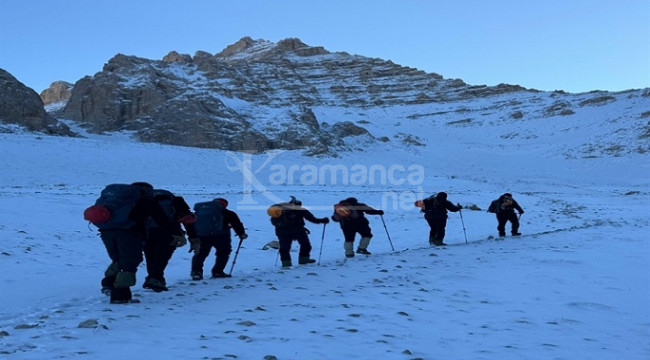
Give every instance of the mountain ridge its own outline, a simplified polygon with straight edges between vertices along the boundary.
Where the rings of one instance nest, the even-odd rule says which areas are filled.
[[[118,131],[133,131],[136,140],[194,147],[261,152],[277,149],[302,149],[309,155],[332,156],[339,152],[363,149],[363,143],[381,142],[389,143],[394,134],[377,134],[368,129],[378,121],[367,114],[385,112],[393,114],[395,125],[404,121],[421,121],[425,126],[416,133],[402,133],[390,146],[424,145],[422,138],[429,136],[426,124],[442,122],[451,126],[470,126],[509,120],[516,128],[517,122],[561,117],[568,121],[596,105],[604,111],[592,113],[594,123],[605,123],[612,120],[617,109],[616,102],[631,100],[647,104],[637,111],[635,106],[616,116],[627,118],[637,129],[639,138],[648,131],[648,125],[639,123],[647,117],[650,89],[632,90],[614,93],[603,91],[573,94],[561,91],[547,92],[506,84],[492,86],[467,84],[460,79],[446,79],[441,75],[395,64],[391,61],[340,52],[332,53],[322,47],[308,45],[295,37],[276,42],[244,37],[214,55],[200,50],[192,56],[171,51],[159,61],[118,53],[106,63],[100,72],[77,81],[64,105],[52,114],[61,120],[73,121],[92,133],[108,133]],[[639,148],[646,152],[649,147],[643,140]],[[484,103],[478,108],[467,104]]]

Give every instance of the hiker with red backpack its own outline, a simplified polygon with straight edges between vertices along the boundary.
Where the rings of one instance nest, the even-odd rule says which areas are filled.
[[[147,229],[148,235],[144,245],[144,253],[147,271],[147,276],[143,284],[143,288],[152,290],[156,292],[168,291],[164,272],[176,248],[184,246],[186,242],[184,237],[180,242],[174,240],[173,234],[169,232],[152,218],[148,218]],[[156,200],[163,210],[169,220],[173,223],[175,228],[180,229],[181,223],[190,238],[196,238],[196,232],[193,225],[196,218],[184,198],[164,189],[154,189],[153,192]]]
[[[524,211],[518,203],[514,199],[511,193],[505,193],[490,204],[488,211],[496,214],[498,224],[497,228],[499,237],[505,237],[506,235],[505,228],[508,221],[511,221],[511,232],[512,236],[519,236],[522,234],[518,232],[520,224],[518,216],[514,213],[516,209],[520,216]]]
[[[455,205],[448,200],[447,199],[448,194],[444,192],[440,192],[425,199],[416,201],[415,204],[424,213],[424,217],[430,227],[429,240],[429,244],[432,246],[443,246],[448,245],[443,242],[445,235],[448,216],[448,211],[457,212],[461,210],[462,206],[459,204]]]
[[[339,223],[344,235],[344,246],[345,256],[350,258],[355,256],[354,247],[354,242],[357,232],[361,237],[356,252],[357,254],[370,255],[371,253],[367,249],[373,235],[370,228],[368,219],[364,215],[364,213],[370,215],[378,215],[383,216],[384,210],[377,210],[363,203],[360,203],[355,197],[350,197],[334,205],[334,212],[332,216],[332,220]]]
[[[197,237],[191,236],[189,240],[191,245],[189,252],[194,252],[191,263],[191,276],[192,280],[203,280],[203,268],[205,260],[214,246],[215,249],[215,263],[211,270],[212,278],[224,278],[231,277],[231,274],[226,274],[224,271],[232,251],[231,228],[240,239],[240,243],[248,237],[243,224],[235,212],[227,209],[228,201],[223,198],[217,198],[211,201],[197,203],[194,207],[196,218],[194,225]]]
[[[102,292],[110,296],[110,303],[119,304],[140,302],[132,298],[131,287],[136,284],[136,273],[138,265],[142,262],[143,245],[146,238],[148,217],[152,218],[172,235],[172,240],[178,242],[184,241],[184,236],[180,228],[174,226],[173,222],[169,219],[154,198],[153,188],[150,184],[143,182],[137,182],[132,184],[112,184],[105,187],[94,205],[84,211],[84,218],[98,227],[101,238],[112,262],[106,270],[102,282]]]
[[[329,223],[329,218],[317,218],[308,210],[302,207],[302,202],[291,195],[291,201],[272,205],[267,211],[270,217],[271,222],[275,228],[275,232],[279,242],[279,253],[282,264],[282,267],[292,267],[292,261],[290,253],[293,240],[298,241],[300,248],[298,262],[301,265],[317,262],[309,257],[312,247],[308,235],[308,231],[305,227],[305,220],[318,224],[325,224]]]

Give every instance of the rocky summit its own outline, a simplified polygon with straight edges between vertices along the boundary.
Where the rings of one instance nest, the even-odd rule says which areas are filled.
[[[362,148],[367,144],[392,141],[391,145],[418,146],[426,142],[420,137],[430,135],[387,131],[383,134],[370,133],[366,128],[379,117],[391,117],[396,125],[406,122],[420,122],[424,128],[441,123],[456,127],[472,127],[498,123],[518,124],[527,121],[542,121],[554,119],[583,119],[585,113],[596,123],[632,118],[633,128],[622,129],[628,139],[643,139],[640,144],[630,144],[629,148],[639,152],[650,151],[647,133],[650,127],[647,123],[650,111],[650,89],[632,90],[616,93],[601,91],[573,94],[560,91],[546,92],[514,85],[470,85],[459,79],[447,79],[440,75],[396,64],[391,61],[340,52],[331,52],[319,46],[310,46],[295,38],[273,42],[245,37],[215,54],[199,51],[192,55],[171,51],[160,60],[155,60],[119,54],[108,61],[100,72],[77,81],[70,91],[63,83],[42,96],[49,102],[58,101],[66,106],[55,111],[53,115],[79,125],[92,134],[130,130],[139,141],[196,147],[259,152],[275,149],[302,149],[309,155],[331,155],[337,152]]]

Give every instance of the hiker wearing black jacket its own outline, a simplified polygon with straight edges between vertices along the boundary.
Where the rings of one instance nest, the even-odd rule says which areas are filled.
[[[273,205],[269,210],[269,215],[271,215],[271,222],[275,227],[275,232],[279,242],[279,253],[282,263],[282,267],[288,267],[292,266],[292,262],[290,252],[293,240],[297,240],[300,246],[298,264],[307,264],[316,262],[310,258],[310,254],[312,247],[308,235],[308,231],[305,227],[305,220],[318,224],[322,223],[325,224],[329,223],[329,218],[317,218],[309,211],[302,207],[302,202],[292,196],[291,202]]]
[[[226,266],[232,251],[231,228],[242,241],[248,237],[243,224],[235,212],[227,209],[228,201],[223,198],[214,199],[223,207],[222,211],[223,221],[223,232],[218,235],[201,236],[197,238],[191,235],[190,240],[191,245],[190,252],[195,251],[191,261],[191,274],[192,280],[203,280],[203,268],[205,260],[213,247],[216,249],[215,257],[216,255],[215,263],[211,270],[212,278],[221,278],[230,277],[231,275],[224,272]]]
[[[110,303],[122,303],[139,302],[132,298],[130,287],[136,284],[136,273],[138,265],[142,262],[143,245],[147,235],[147,221],[150,216],[166,230],[171,235],[174,241],[181,242],[185,239],[182,232],[167,216],[156,200],[153,194],[153,188],[149,183],[137,182],[130,185],[137,188],[140,192],[139,198],[130,212],[129,217],[135,224],[129,229],[104,227],[100,229],[100,236],[112,261],[111,265],[106,269],[104,278],[102,280],[102,292],[110,294]]]
[[[508,221],[511,221],[511,232],[512,236],[518,236],[522,234],[518,232],[520,224],[518,216],[515,213],[515,209],[520,215],[525,212],[513,198],[511,193],[505,193],[497,199],[496,217],[498,222],[497,229],[500,237],[506,236],[505,228]]]
[[[457,212],[463,208],[460,204],[455,205],[447,200],[447,193],[443,192],[440,192],[416,203],[422,204],[424,216],[430,227],[429,242],[431,246],[441,246],[448,245],[443,242],[445,235],[448,216],[448,211]]]
[[[354,257],[354,242],[357,232],[361,237],[356,253],[367,255],[371,254],[367,249],[371,239],[373,237],[368,219],[364,215],[364,213],[370,215],[383,215],[384,211],[375,209],[363,203],[358,202],[357,198],[351,197],[340,202],[336,205],[332,216],[332,220],[339,223],[344,235],[344,249],[346,257]]]
[[[173,234],[162,227],[153,219],[149,219],[147,228],[148,234],[144,247],[144,253],[147,271],[148,274],[142,287],[157,292],[167,291],[166,280],[164,276],[164,272],[176,248],[184,246],[186,243],[184,236],[180,242],[174,240]],[[156,200],[164,211],[177,231],[181,231],[181,223],[190,238],[196,238],[196,233],[193,224],[195,217],[189,206],[183,198],[163,189],[154,189],[154,193]]]

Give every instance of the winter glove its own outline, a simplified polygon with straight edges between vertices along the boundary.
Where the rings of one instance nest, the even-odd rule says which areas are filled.
[[[321,219],[321,223],[328,224],[330,222],[329,218],[325,217]]]
[[[184,246],[187,242],[187,241],[184,235],[173,235],[172,238],[172,240],[170,244],[171,246],[180,247]]]
[[[519,213],[520,215],[525,213],[524,212],[523,210],[520,212]]]
[[[378,210],[377,214],[381,216],[385,215],[384,214],[384,211],[382,210]]]
[[[189,252],[194,252],[195,254],[199,252],[200,250],[200,239],[198,238],[189,238],[190,246],[188,253]]]
[[[460,209],[461,209],[464,207],[459,203],[458,202],[456,206]]]
[[[305,233],[308,235],[310,234],[310,230],[306,228],[304,228]]]
[[[248,238],[248,235],[244,233],[245,234],[238,235],[240,239],[240,240],[244,240]]]

